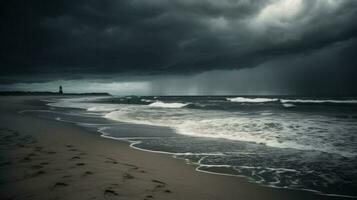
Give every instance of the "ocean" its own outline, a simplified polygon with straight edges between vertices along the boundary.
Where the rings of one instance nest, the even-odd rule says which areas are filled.
[[[103,137],[131,142],[131,147],[147,151],[170,154],[176,158],[197,166],[197,171],[222,175],[245,177],[249,181],[269,187],[275,187],[302,190],[309,190],[326,195],[336,195],[357,197],[357,98],[324,98],[276,96],[118,96],[108,97],[81,97],[57,99],[48,99],[48,110],[25,111],[44,117],[75,124],[97,132]]]

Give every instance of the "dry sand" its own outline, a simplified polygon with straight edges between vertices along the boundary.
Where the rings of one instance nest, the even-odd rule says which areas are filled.
[[[261,200],[268,199],[276,200],[283,199],[301,199],[305,200],[312,199],[342,199],[344,198],[323,196],[310,192],[263,187],[256,184],[247,182],[244,178],[214,175],[195,171],[195,166],[185,164],[184,161],[172,158],[168,155],[149,153],[130,148],[127,143],[104,138],[74,125],[24,114],[17,113],[26,109],[40,109],[44,107],[41,96],[25,96],[23,97],[0,97],[0,199],[115,199],[136,199],[140,200],[163,199],[225,200],[234,199],[248,200],[253,199]]]

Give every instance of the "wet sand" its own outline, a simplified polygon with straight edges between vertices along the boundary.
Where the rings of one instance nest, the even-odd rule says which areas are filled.
[[[245,200],[256,199],[262,200],[267,199],[277,200],[282,199],[346,199],[348,198],[323,196],[310,192],[263,187],[249,182],[243,178],[216,175],[196,172],[194,166],[186,164],[184,161],[175,159],[168,155],[145,152],[130,148],[127,143],[101,137],[97,134],[71,124],[41,118],[18,112],[27,109],[42,109],[44,105],[40,100],[43,96],[19,96],[13,97],[0,97],[0,193],[1,199],[118,199],[193,199],[218,200],[241,199]]]

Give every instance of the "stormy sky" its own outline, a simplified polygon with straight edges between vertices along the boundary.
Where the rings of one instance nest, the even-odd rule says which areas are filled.
[[[65,91],[76,92],[110,92],[114,94],[165,95],[205,95],[240,94],[261,95],[268,94],[357,95],[357,0],[351,0],[113,0],[32,0],[1,1],[0,64],[0,90],[56,90],[59,84],[64,85]]]

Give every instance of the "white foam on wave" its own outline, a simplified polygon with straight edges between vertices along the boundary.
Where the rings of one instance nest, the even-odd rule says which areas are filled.
[[[280,100],[276,98],[250,98],[240,97],[236,97],[234,98],[227,98],[227,100],[232,102],[247,103],[257,103],[274,102]]]
[[[115,105],[102,105],[100,106],[95,106],[87,108],[87,111],[98,112],[113,111],[117,108],[116,107]]]
[[[261,113],[260,114],[260,115],[267,116],[273,115],[275,113],[269,112],[263,112]]]
[[[345,139],[348,134],[348,128],[353,128],[348,125],[338,123],[326,127],[325,122],[329,122],[333,119],[328,118],[324,119],[319,117],[315,119],[310,118],[295,120],[295,116],[288,117],[286,116],[282,117],[269,115],[260,117],[254,116],[240,115],[236,113],[221,111],[181,109],[174,111],[161,111],[153,110],[143,105],[124,105],[119,109],[105,115],[106,118],[129,123],[168,127],[173,129],[179,134],[197,137],[203,137],[241,141],[251,142],[264,144],[268,146],[280,148],[290,148],[304,150],[320,151],[330,153],[336,153],[348,157],[357,156],[352,147],[337,146],[342,143],[352,146],[352,143],[348,144]],[[334,134],[339,131],[341,134]],[[322,130],[324,134],[320,134]]]
[[[328,103],[345,104],[356,104],[357,102],[357,100],[336,100],[326,99],[322,100],[310,99],[280,99],[280,102],[284,104],[289,103]]]
[[[295,107],[295,105],[291,103],[282,103],[283,106],[287,108],[294,107]]]
[[[227,98],[225,99],[232,102],[243,103],[262,103],[273,102],[277,102],[279,101],[285,107],[292,107],[297,106],[292,103],[301,103],[299,104],[308,103],[316,104],[323,103],[344,104],[357,104],[357,100],[353,99],[338,100],[330,99],[288,99],[268,98],[252,98],[240,97],[237,97],[233,98]]]
[[[188,105],[188,103],[166,103],[159,101],[155,101],[157,102],[154,102],[148,105],[148,106],[153,107],[169,108],[180,108],[184,107]]]
[[[297,169],[283,168],[278,168],[280,167],[276,168],[270,167],[254,166],[247,166],[242,165],[238,166],[235,166],[235,168],[242,169],[264,169],[273,171],[284,172],[300,172],[296,170]]]
[[[154,100],[146,99],[141,99],[140,101],[148,103],[156,102]]]

